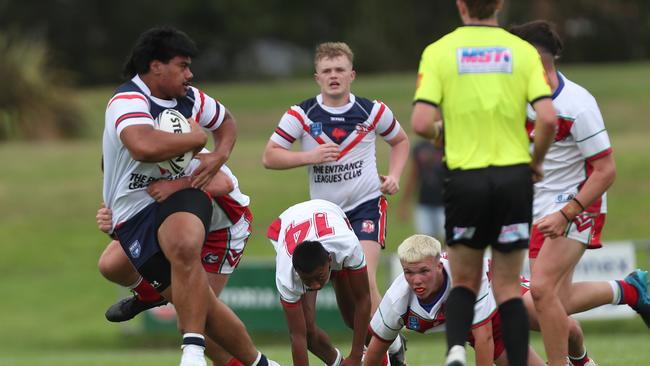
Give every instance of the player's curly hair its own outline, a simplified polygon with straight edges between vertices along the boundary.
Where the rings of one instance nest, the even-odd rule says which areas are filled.
[[[504,0],[461,0],[466,4],[469,14],[473,18],[480,19],[480,20],[489,18],[494,16],[496,12],[501,6]]]
[[[537,20],[510,27],[509,31],[513,34],[517,36],[552,55],[556,60],[560,56],[563,49],[563,43],[553,24],[544,20]]]
[[[192,39],[185,33],[172,27],[157,27],[148,30],[141,34],[138,39],[124,65],[122,74],[125,78],[129,79],[139,74],[146,74],[149,70],[149,66],[152,61],[157,60],[166,63],[176,56],[190,57],[194,57],[198,52],[196,45]]]
[[[305,273],[311,273],[319,267],[325,265],[329,259],[329,252],[327,252],[321,243],[317,241],[304,241],[297,245],[292,256],[292,263],[295,270]]]
[[[344,56],[348,58],[351,64],[353,65],[354,55],[350,47],[346,43],[342,42],[326,42],[318,45],[315,51],[314,60],[315,67],[321,59],[328,58],[333,58],[341,56]]]
[[[397,253],[400,261],[408,263],[418,262],[428,257],[439,259],[441,254],[441,245],[439,241],[431,236],[416,234],[407,238],[398,246]]]

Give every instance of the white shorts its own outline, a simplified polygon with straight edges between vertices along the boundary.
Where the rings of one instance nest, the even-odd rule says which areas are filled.
[[[252,214],[247,209],[245,213],[238,222],[231,226],[223,229],[212,231],[209,233],[201,253],[203,267],[208,273],[231,274],[239,263],[248,239],[251,233]]]
[[[543,244],[545,238],[537,229],[535,222],[545,216],[558,211],[577,195],[577,191],[569,192],[552,192],[547,191],[535,193],[533,208],[533,227],[531,235],[529,250],[529,258],[537,258],[539,252]],[[583,212],[574,218],[565,231],[564,236],[569,239],[577,241],[586,245],[588,249],[596,249],[602,247],[600,238],[605,221],[606,213],[599,213]]]

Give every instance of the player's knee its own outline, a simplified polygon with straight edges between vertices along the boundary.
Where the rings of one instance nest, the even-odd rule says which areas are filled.
[[[199,263],[197,260],[200,256],[204,235],[203,233],[181,232],[173,235],[173,237],[168,237],[161,241],[161,245],[164,241],[164,249],[165,254],[172,263],[180,263],[188,265],[193,265]]]
[[[554,290],[553,286],[545,281],[531,281],[530,292],[534,303],[538,308],[538,304],[548,301],[552,297]]]

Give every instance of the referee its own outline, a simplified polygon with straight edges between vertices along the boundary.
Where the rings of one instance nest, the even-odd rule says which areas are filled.
[[[480,283],[484,252],[487,246],[492,247],[492,285],[502,321],[502,333],[510,366],[526,365],[528,344],[528,318],[520,297],[519,278],[528,244],[532,211],[533,182],[542,179],[542,162],[554,136],[556,120],[549,89],[539,55],[534,47],[499,27],[496,16],[503,4],[503,0],[456,0],[457,6],[464,25],[431,44],[423,52],[420,63],[412,119],[413,130],[419,135],[433,139],[444,138],[446,171],[444,191],[448,256],[454,281],[445,311],[448,349],[446,366],[465,366],[465,344],[474,315],[474,306]],[[531,160],[525,123],[527,103],[536,111],[534,147]]]

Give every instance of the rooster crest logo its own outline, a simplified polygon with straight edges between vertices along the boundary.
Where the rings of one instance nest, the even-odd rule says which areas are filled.
[[[339,127],[332,129],[332,137],[337,141],[339,141],[346,136],[346,131],[341,128],[337,128]]]

